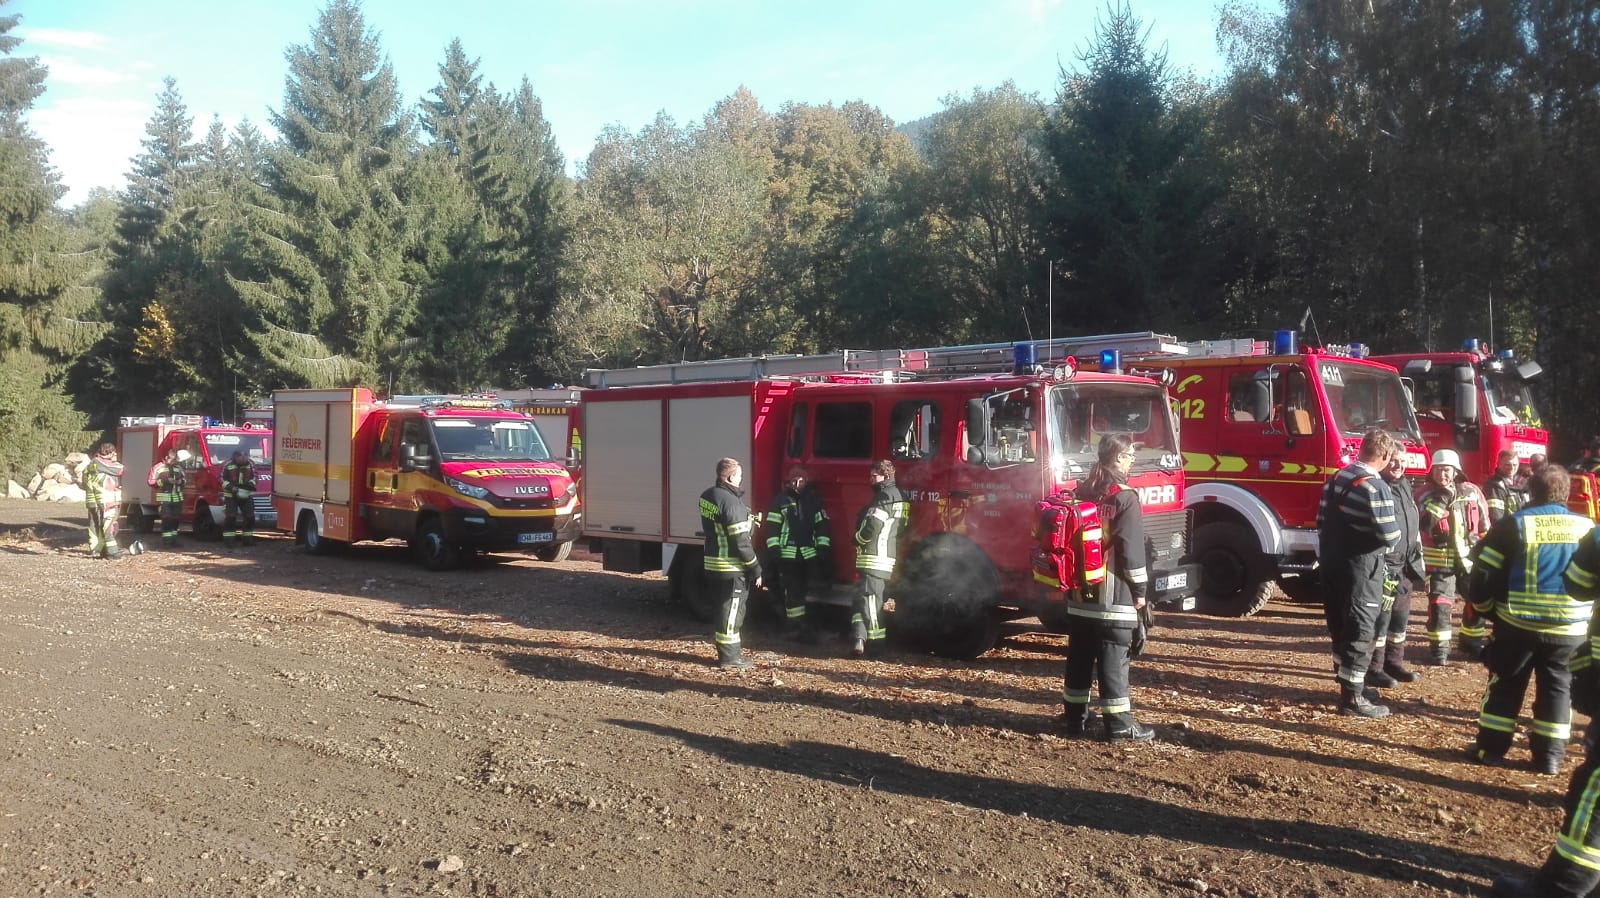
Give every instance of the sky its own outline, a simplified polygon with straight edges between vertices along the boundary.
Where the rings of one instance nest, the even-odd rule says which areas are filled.
[[[1014,81],[1021,90],[1053,99],[1063,68],[1076,69],[1106,0],[812,0],[802,3],[755,0],[589,0],[585,3],[506,0],[365,0],[362,8],[409,102],[419,101],[436,83],[448,41],[458,37],[485,80],[508,93],[527,76],[574,174],[604,128],[612,124],[637,132],[663,110],[680,123],[696,122],[719,101],[744,84],[770,113],[788,102],[823,104],[863,100],[903,124],[943,109],[942,99]],[[220,0],[0,0],[0,15],[19,15],[17,56],[37,56],[49,69],[45,90],[28,117],[68,190],[60,205],[74,207],[96,186],[121,190],[166,76],[173,76],[201,138],[215,115],[230,129],[246,119],[271,134],[269,111],[282,108],[288,47],[307,44],[326,0],[274,0],[245,4]],[[1131,0],[1132,10],[1149,31],[1149,46],[1166,50],[1171,65],[1206,78],[1220,71],[1214,0]]]

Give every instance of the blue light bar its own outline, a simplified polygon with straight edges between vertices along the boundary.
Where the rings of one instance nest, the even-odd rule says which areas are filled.
[[[1297,332],[1293,330],[1276,330],[1273,337],[1273,355],[1297,355]]]

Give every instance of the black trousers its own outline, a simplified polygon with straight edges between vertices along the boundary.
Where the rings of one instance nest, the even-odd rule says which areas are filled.
[[[785,621],[790,624],[804,622],[806,615],[806,600],[809,593],[811,561],[797,559],[780,559],[776,565],[777,581],[777,588],[784,612]]]
[[[1377,550],[1341,560],[1335,558],[1324,565],[1324,572],[1327,588],[1324,593],[1325,615],[1332,639],[1338,682],[1347,689],[1361,691],[1371,661],[1382,604],[1382,591],[1385,574],[1384,551]]]
[[[863,639],[870,643],[882,644],[887,634],[883,614],[887,577],[864,571],[858,571],[859,580],[857,593],[853,603],[853,610],[850,627],[850,634],[853,639]]]
[[[1600,802],[1600,728],[1591,722],[1585,737],[1585,759],[1572,776],[1564,802],[1565,818],[1555,846],[1534,880],[1536,894],[1550,898],[1585,898],[1600,888],[1600,826],[1594,815]],[[1496,644],[1502,634],[1496,633]]]
[[[164,501],[159,504],[159,510],[161,515],[162,533],[164,541],[170,544],[176,542],[178,536],[182,504],[180,499],[179,501]]]
[[[717,599],[719,608],[712,639],[717,647],[719,661],[735,660],[742,656],[741,631],[747,608],[747,589],[744,575],[722,576],[707,574],[705,580],[707,589],[711,596]]]
[[[229,496],[224,499],[225,520],[222,528],[224,538],[235,537],[253,537],[255,518],[254,497],[240,498]]]
[[[1536,678],[1532,723],[1529,740],[1535,760],[1562,759],[1570,736],[1571,662],[1573,655],[1587,637],[1581,636],[1554,636],[1534,633],[1502,621],[1497,626],[1495,639],[1490,645],[1485,658],[1490,674],[1490,681],[1481,705],[1477,741],[1478,749],[1487,756],[1498,757],[1505,755],[1512,743],[1529,679]]]
[[[1098,708],[1105,717],[1108,726],[1119,729],[1127,727],[1132,722],[1129,677],[1130,662],[1129,651],[1134,629],[1089,618],[1068,616],[1068,645],[1063,692],[1067,719],[1081,721],[1087,718],[1091,688],[1098,677],[1099,689]]]

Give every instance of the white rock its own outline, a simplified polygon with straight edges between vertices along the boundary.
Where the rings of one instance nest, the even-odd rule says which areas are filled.
[[[64,460],[66,466],[70,469],[77,469],[87,462],[90,458],[89,454],[82,452],[72,452],[67,455]]]
[[[8,479],[7,486],[7,498],[14,499],[26,499],[30,497],[31,493],[23,488],[20,484],[13,480]]]
[[[30,480],[26,489],[28,497],[36,495],[44,482],[44,478],[39,474],[35,474]]]
[[[45,481],[53,481],[64,482],[59,480],[59,476],[69,470],[66,466],[60,463],[51,463],[42,470],[40,476]]]
[[[451,873],[460,872],[464,867],[464,863],[462,859],[455,855],[449,855],[441,861],[440,861],[437,868],[438,872],[445,873]]]

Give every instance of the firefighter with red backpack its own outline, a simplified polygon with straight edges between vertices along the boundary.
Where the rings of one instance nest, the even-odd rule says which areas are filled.
[[[1125,484],[1136,455],[1134,441],[1127,433],[1103,436],[1098,448],[1098,461],[1071,498],[1058,495],[1049,503],[1063,510],[1044,509],[1034,533],[1042,541],[1035,565],[1035,580],[1063,592],[1068,635],[1068,649],[1064,678],[1062,723],[1068,736],[1083,736],[1087,727],[1091,688],[1098,678],[1100,710],[1108,742],[1149,741],[1156,731],[1137,722],[1132,712],[1129,681],[1130,659],[1141,652],[1148,624],[1146,546],[1141,506],[1136,492]],[[1103,557],[1096,557],[1095,544],[1103,545]],[[1061,551],[1046,550],[1043,543],[1061,547]]]
[[[1470,552],[1481,533],[1488,529],[1486,504],[1480,504],[1477,489],[1460,482],[1461,466],[1459,455],[1452,449],[1439,449],[1432,454],[1428,484],[1419,499],[1424,565],[1429,577],[1429,609],[1427,632],[1431,650],[1431,663],[1440,666],[1448,665],[1452,636],[1451,618],[1460,585],[1464,585],[1472,567]],[[1464,604],[1462,619],[1463,649],[1472,657],[1476,657],[1486,636],[1485,623],[1469,602]]]

